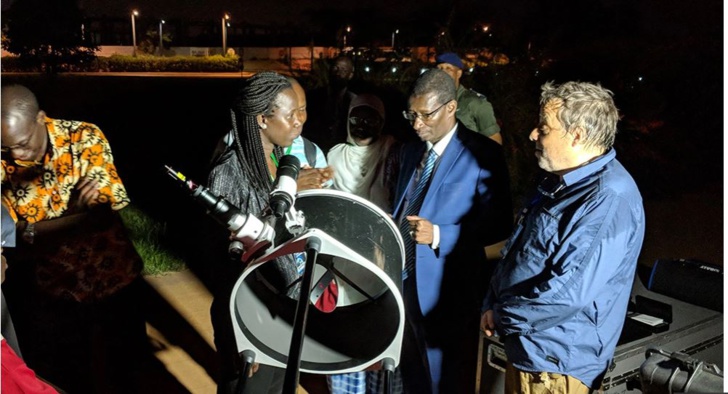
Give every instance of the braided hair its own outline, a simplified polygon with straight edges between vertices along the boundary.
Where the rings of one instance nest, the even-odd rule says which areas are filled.
[[[269,193],[271,186],[271,181],[262,142],[260,135],[260,127],[256,119],[257,115],[270,116],[277,105],[276,100],[280,92],[288,88],[292,88],[290,82],[284,77],[274,72],[261,72],[248,79],[234,100],[231,112],[232,124],[236,154],[243,168],[249,175],[253,187],[260,192]],[[279,160],[283,155],[283,147],[275,146],[274,150],[275,158]]]

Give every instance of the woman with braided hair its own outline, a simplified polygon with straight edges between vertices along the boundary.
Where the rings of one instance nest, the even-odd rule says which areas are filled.
[[[278,162],[283,155],[284,151],[303,130],[295,92],[286,78],[274,72],[261,72],[247,80],[234,101],[231,116],[234,141],[215,162],[208,178],[208,186],[212,192],[228,200],[243,212],[259,216],[266,207],[276,174]],[[222,261],[215,273],[214,299],[211,311],[216,347],[221,360],[218,393],[230,393],[236,390],[239,361],[229,308],[231,293],[237,279],[242,273],[244,266],[240,261]],[[289,255],[265,264],[262,269],[266,280],[278,289],[282,289],[290,297],[297,298],[298,287],[292,285],[298,277],[296,266],[293,257]],[[281,393],[285,370],[267,366],[260,366],[259,371],[246,380],[245,393]],[[212,255],[219,255],[221,250],[215,250]],[[223,240],[227,240],[225,235],[220,234]]]

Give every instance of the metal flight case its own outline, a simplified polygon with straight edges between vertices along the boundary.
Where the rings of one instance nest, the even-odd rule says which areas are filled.
[[[635,276],[628,313],[615,353],[613,361],[603,380],[603,392],[608,393],[636,393],[642,391],[640,367],[646,360],[646,355],[649,349],[659,349],[668,353],[679,352],[707,363],[713,364],[721,370],[723,369],[723,313],[691,304],[647,290],[638,277]],[[481,334],[476,393],[504,393],[506,357],[503,345],[499,338],[487,337]]]

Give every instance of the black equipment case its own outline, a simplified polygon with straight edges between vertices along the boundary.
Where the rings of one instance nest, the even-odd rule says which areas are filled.
[[[641,392],[641,383],[640,368],[645,361],[649,350],[654,353],[656,348],[670,354],[677,352],[723,370],[723,314],[709,309],[691,304],[647,290],[638,277],[635,276],[628,313],[622,333],[616,349],[613,361],[603,381],[603,389],[605,393]],[[503,393],[506,357],[500,338],[487,337],[481,334],[476,393]]]

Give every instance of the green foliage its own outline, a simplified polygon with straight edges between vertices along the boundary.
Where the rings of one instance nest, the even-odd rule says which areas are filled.
[[[235,72],[240,71],[239,59],[238,56],[227,56],[217,55],[205,57],[186,56],[163,57],[143,55],[137,57],[121,55],[114,55],[108,58],[99,58],[97,64],[97,71],[122,72],[231,72]]]
[[[242,67],[238,56],[234,55],[223,56],[217,55],[205,57],[187,56],[164,57],[148,55],[129,56],[125,55],[114,55],[110,57],[99,57],[90,62],[73,65],[63,65],[63,69],[70,71],[130,72],[240,72]],[[1,66],[3,72],[34,72],[43,71],[42,67],[26,62],[20,57],[6,57],[2,58]]]
[[[154,275],[172,271],[180,271],[186,267],[185,261],[171,253],[170,249],[162,247],[164,239],[167,234],[166,223],[155,220],[134,206],[128,206],[120,211],[120,214],[134,246],[144,262],[144,274],[150,275]]]
[[[150,29],[146,31],[145,36],[139,44],[137,48],[140,53],[152,55],[158,52],[159,36],[159,32],[155,29]],[[169,45],[172,41],[172,36],[170,33],[163,31],[162,34],[162,46]]]

